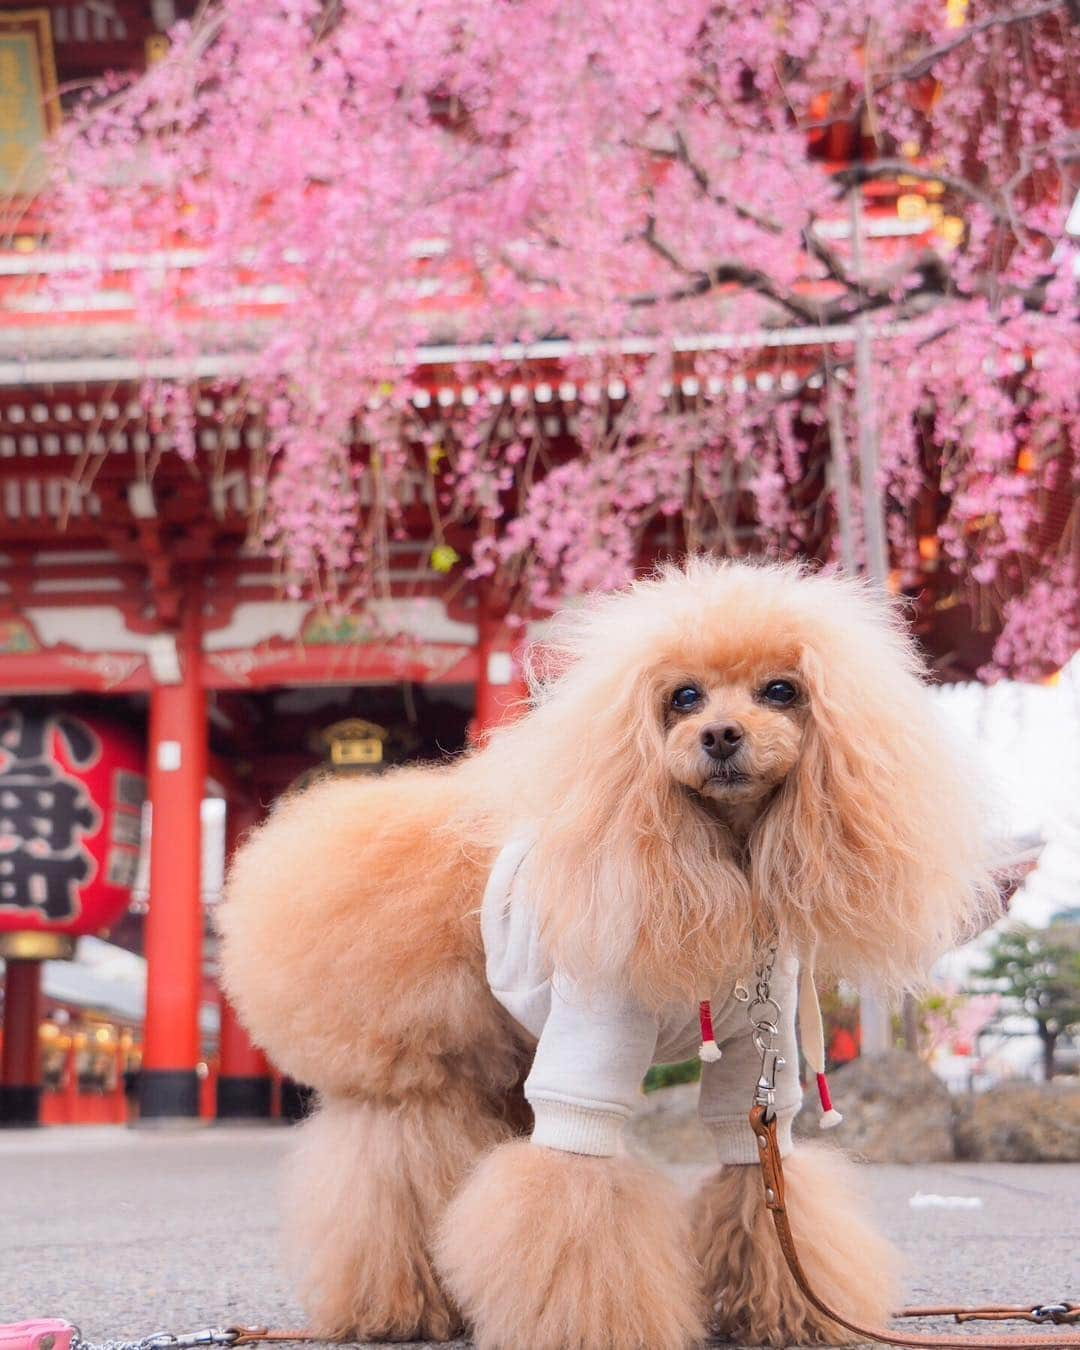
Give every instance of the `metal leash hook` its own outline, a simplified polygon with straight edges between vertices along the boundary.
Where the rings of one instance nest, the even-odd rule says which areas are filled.
[[[782,1013],[779,1003],[771,996],[771,979],[778,949],[777,941],[772,941],[757,968],[755,998],[748,1002],[747,1013],[753,1032],[753,1043],[763,1057],[754,1096],[754,1105],[764,1108],[766,1122],[771,1121],[775,1113],[775,1088],[778,1069],[787,1063],[777,1045],[780,1032],[779,1024]]]
[[[77,1330],[72,1338],[70,1350],[195,1350],[199,1347],[221,1346],[230,1347],[237,1343],[240,1333],[237,1328],[204,1328],[196,1332],[176,1334],[160,1332],[135,1340],[110,1340],[95,1342],[85,1341]]]
[[[1069,1315],[1077,1306],[1063,1301],[1051,1304],[1037,1305],[1031,1309],[1030,1314],[1031,1320],[1041,1324],[1051,1323],[1057,1325],[1062,1325],[1070,1323],[1074,1320]]]

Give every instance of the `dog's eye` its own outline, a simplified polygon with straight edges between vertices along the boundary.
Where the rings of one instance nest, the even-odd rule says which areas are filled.
[[[794,702],[798,695],[798,691],[795,685],[787,680],[774,680],[767,683],[760,692],[761,699],[765,702],[779,706],[787,706]]]
[[[677,711],[684,712],[690,711],[700,703],[702,698],[702,692],[695,686],[689,685],[681,687],[673,692],[670,702],[672,708]]]

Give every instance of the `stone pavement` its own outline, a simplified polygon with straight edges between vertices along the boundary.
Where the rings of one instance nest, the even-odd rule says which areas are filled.
[[[239,1322],[297,1325],[301,1317],[277,1263],[276,1171],[289,1139],[287,1128],[207,1128],[175,1132],[86,1127],[36,1131],[0,1131],[0,1323],[46,1314],[67,1315],[91,1340]],[[867,1166],[866,1177],[881,1219],[910,1260],[909,1301],[1020,1302],[1080,1297],[1080,1165],[943,1164],[920,1166]],[[978,1198],[979,1208],[911,1207],[915,1192]],[[670,1168],[683,1184],[692,1185],[703,1169],[688,1166]]]

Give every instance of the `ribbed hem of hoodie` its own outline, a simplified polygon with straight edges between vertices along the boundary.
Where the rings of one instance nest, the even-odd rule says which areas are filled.
[[[606,1112],[554,1100],[530,1099],[534,1115],[533,1143],[558,1150],[593,1156],[610,1156],[616,1153],[626,1117],[622,1114]]]
[[[716,1143],[719,1163],[730,1165],[758,1164],[760,1151],[756,1138],[746,1118],[704,1121]],[[798,1106],[777,1111],[777,1137],[781,1156],[785,1157],[792,1152],[792,1125]]]

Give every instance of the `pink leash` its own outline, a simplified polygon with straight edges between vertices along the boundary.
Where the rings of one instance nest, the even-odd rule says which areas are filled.
[[[77,1326],[62,1318],[41,1318],[0,1326],[0,1350],[200,1350],[212,1347],[236,1347],[263,1341],[317,1340],[311,1333],[304,1331],[270,1331],[262,1327],[207,1328],[193,1333],[176,1334],[160,1332],[135,1340],[109,1340],[98,1343],[87,1342],[82,1336]]]
[[[8,1325],[0,1325],[0,1350],[71,1350],[73,1339],[78,1336],[77,1328],[65,1320],[57,1318],[41,1318]]]

